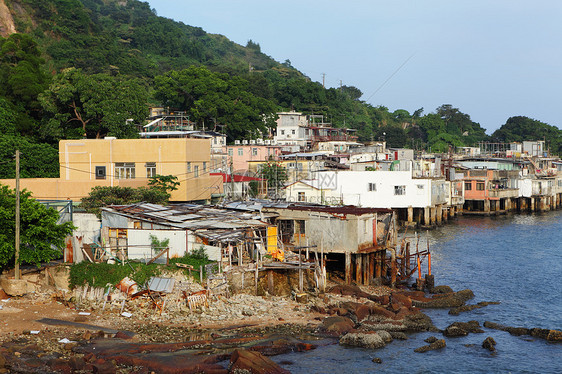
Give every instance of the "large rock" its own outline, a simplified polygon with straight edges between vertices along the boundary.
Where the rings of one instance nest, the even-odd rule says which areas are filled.
[[[482,347],[487,349],[492,352],[496,350],[495,347],[496,343],[495,341],[492,337],[488,337],[483,341],[482,346]]]
[[[355,325],[353,321],[347,317],[337,316],[329,317],[324,319],[323,324],[325,331],[339,335],[346,333],[354,329]]]
[[[468,300],[474,297],[472,290],[466,289],[468,290],[457,291],[459,292],[448,294],[441,294],[435,295],[430,299],[419,300],[413,299],[412,301],[413,305],[418,307],[425,308],[451,308],[463,306],[466,302]]]
[[[470,321],[468,322],[455,322],[448,326],[443,332],[444,335],[448,337],[454,337],[465,336],[469,333],[481,333],[485,332],[480,328],[478,321]]]
[[[420,347],[414,350],[415,352],[422,353],[433,350],[440,349],[446,347],[446,343],[444,339],[440,339],[428,345]]]
[[[229,369],[229,373],[238,373],[261,374],[289,374],[290,372],[282,368],[276,363],[270,359],[262,355],[258,352],[238,349],[232,353]]]
[[[386,344],[384,340],[378,333],[374,332],[351,332],[341,337],[339,341],[340,345],[359,347],[373,349],[382,348]]]
[[[549,332],[546,339],[548,341],[554,342],[558,342],[562,341],[562,331],[558,330],[549,330]]]
[[[23,279],[19,279],[19,280],[2,277],[0,280],[0,288],[3,289],[6,294],[12,296],[24,296],[27,292],[27,281]]]
[[[412,306],[412,302],[411,298],[404,294],[395,292],[391,294],[392,301],[393,303],[397,302],[401,304],[407,308],[411,308]]]

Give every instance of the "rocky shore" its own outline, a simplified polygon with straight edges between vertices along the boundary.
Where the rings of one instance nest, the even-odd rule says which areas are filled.
[[[286,297],[239,294],[228,297],[218,296],[192,310],[182,307],[161,312],[145,299],[126,302],[116,301],[107,305],[68,297],[60,297],[58,293],[37,293],[18,298],[5,298],[1,303],[0,373],[88,372],[107,373],[236,373],[290,373],[291,362],[274,363],[269,357],[282,354],[320,349],[327,339],[335,344],[372,349],[379,349],[397,339],[408,339],[409,334],[421,331],[431,331],[444,336],[426,339],[427,345],[415,349],[421,353],[446,347],[446,340],[484,331],[478,321],[456,322],[442,330],[437,329],[421,308],[449,308],[453,315],[495,303],[465,304],[475,295],[469,290],[454,292],[447,287],[436,287],[429,292],[370,286],[333,285],[325,294],[305,294]],[[525,334],[552,342],[562,342],[562,334],[559,330],[513,328],[485,321],[484,328],[506,331],[515,335]],[[495,351],[495,341],[490,337],[483,340],[483,349]],[[122,311],[128,311],[131,316],[123,316]]]

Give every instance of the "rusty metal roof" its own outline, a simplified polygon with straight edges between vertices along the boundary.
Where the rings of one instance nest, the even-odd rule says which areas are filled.
[[[139,203],[130,205],[114,205],[101,209],[105,212],[121,215],[134,219],[145,221],[175,228],[193,231],[196,235],[207,238],[213,241],[239,241],[244,237],[246,230],[267,227],[271,225],[261,220],[263,214],[247,211],[242,211],[220,207],[185,204],[179,204],[164,206],[153,204]]]

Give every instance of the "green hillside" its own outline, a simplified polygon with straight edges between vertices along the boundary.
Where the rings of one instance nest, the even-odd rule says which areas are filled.
[[[241,46],[220,35],[209,34],[200,28],[157,16],[147,3],[134,0],[2,0],[8,8],[8,14],[0,14],[6,24],[13,19],[13,25],[0,25],[5,34],[0,41],[0,120],[2,152],[6,158],[13,154],[16,147],[39,151],[50,159],[57,160],[57,141],[66,138],[99,138],[108,135],[123,137],[138,137],[136,125],[142,124],[148,113],[148,105],[163,105],[186,111],[192,120],[202,125],[212,124],[226,133],[230,140],[255,137],[268,132],[268,127],[273,127],[276,112],[292,109],[309,114],[320,114],[335,126],[355,128],[361,141],[384,140],[391,146],[444,151],[450,146],[473,145],[488,138],[483,128],[466,114],[450,105],[444,105],[427,114],[421,108],[412,114],[404,110],[389,111],[386,107],[374,107],[361,100],[362,93],[357,87],[324,88],[295,69],[288,60],[281,63],[262,53],[259,44],[250,40],[246,46]],[[29,170],[29,176],[53,176],[57,169],[37,168]],[[11,166],[7,163],[4,172],[0,167],[0,177],[6,176]],[[6,32],[13,26],[17,33]]]

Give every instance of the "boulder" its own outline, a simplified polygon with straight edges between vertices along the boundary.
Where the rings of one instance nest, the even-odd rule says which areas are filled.
[[[411,308],[412,306],[412,302],[411,298],[401,293],[396,293],[396,292],[391,294],[392,300],[393,303],[397,302],[401,304],[407,308]]]
[[[440,339],[428,345],[420,347],[414,350],[415,352],[422,353],[433,350],[440,349],[446,347],[446,343],[444,339]]]
[[[370,308],[370,314],[373,315],[377,315],[382,316],[386,318],[393,318],[395,317],[395,313],[382,307],[374,305],[371,305]]]
[[[325,318],[322,324],[325,331],[337,334],[339,335],[348,332],[352,330],[355,326],[354,322],[350,319],[346,317],[338,316],[329,317]]]
[[[431,336],[427,338],[423,341],[430,344],[436,342],[438,340],[435,336]]]
[[[262,355],[259,352],[237,349],[232,354],[230,362],[229,373],[236,373],[238,372],[254,374],[288,374],[290,372],[282,368],[276,363],[270,359]]]
[[[341,345],[351,346],[372,349],[382,348],[386,344],[383,339],[378,333],[374,332],[353,332],[345,335],[340,338],[339,343]]]
[[[494,339],[492,337],[488,337],[483,341],[482,346],[482,347],[487,349],[490,351],[495,351],[495,347],[496,343]]]
[[[480,328],[480,325],[478,321],[473,320],[468,322],[455,322],[450,325],[444,330],[443,334],[448,337],[452,337],[465,336],[469,333],[481,333],[485,332]]]
[[[357,318],[357,321],[360,322],[367,318],[370,314],[370,310],[369,306],[363,304],[359,304],[356,308],[354,313]]]
[[[382,338],[385,343],[389,343],[393,341],[393,339],[392,335],[388,332],[384,330],[379,330],[375,332]]]
[[[434,294],[453,293],[453,292],[452,288],[446,285],[441,285],[433,287],[430,291],[430,293]]]
[[[562,341],[562,331],[558,330],[549,330],[549,332],[546,338],[547,341],[555,342],[559,342]]]

